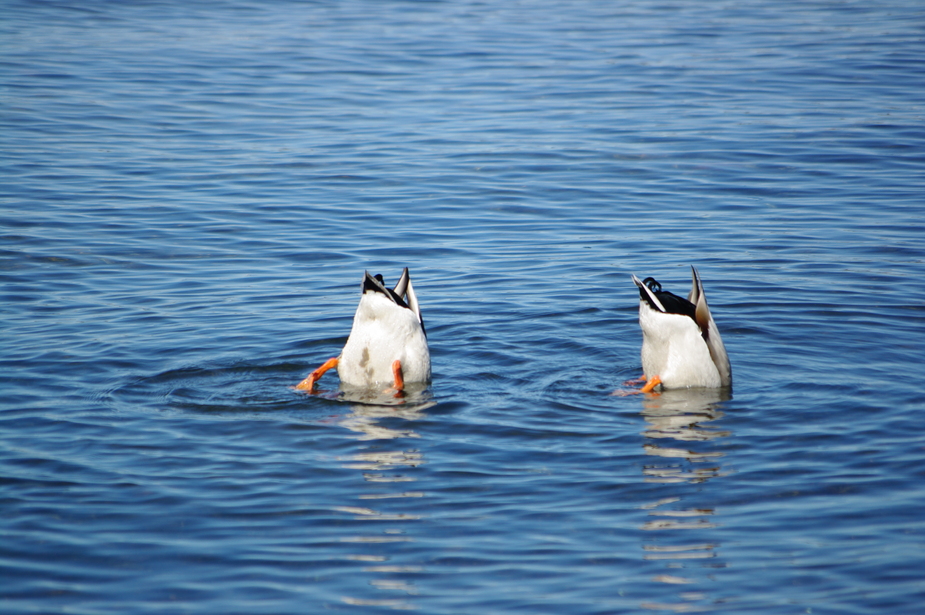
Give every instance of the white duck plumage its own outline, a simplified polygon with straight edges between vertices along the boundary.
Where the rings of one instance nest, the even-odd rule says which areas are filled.
[[[732,387],[732,376],[730,362],[717,327],[711,315],[697,270],[692,266],[692,287],[687,299],[662,290],[660,284],[651,277],[641,281],[634,275],[632,277],[640,292],[639,320],[643,335],[641,357],[647,385],[643,390],[650,390],[659,384],[666,388],[705,387],[709,388]]]
[[[431,376],[431,365],[428,344],[418,301],[411,282],[409,271],[405,268],[400,279],[393,289],[387,289],[380,275],[374,276],[365,271],[362,285],[361,296],[349,337],[339,357],[329,360],[300,383],[297,388],[312,391],[316,382],[329,368],[336,367],[342,384],[363,387],[388,385],[402,391],[406,382],[429,383]]]

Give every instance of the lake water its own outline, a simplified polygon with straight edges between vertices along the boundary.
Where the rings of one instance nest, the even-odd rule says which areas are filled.
[[[925,601],[925,384],[925,12],[920,1],[772,2],[257,2],[3,2],[0,11],[0,223],[2,234],[0,465],[0,611],[6,613],[375,613],[411,609],[424,613],[911,613]],[[397,405],[363,404],[341,394],[333,371],[313,397],[290,388],[346,341],[365,269],[394,281],[408,265],[427,322],[434,382]],[[655,397],[610,394],[641,372],[636,276],[655,276],[666,289],[685,295],[696,264],[732,361],[734,392],[674,391]]]

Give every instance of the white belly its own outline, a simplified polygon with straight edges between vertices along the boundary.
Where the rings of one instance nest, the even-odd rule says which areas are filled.
[[[431,364],[426,337],[420,323],[412,311],[395,304],[386,298],[374,293],[367,293],[361,299],[350,335],[342,351],[337,368],[342,383],[357,386],[386,385],[394,383],[392,364],[397,360],[401,361],[404,382],[430,382]]]

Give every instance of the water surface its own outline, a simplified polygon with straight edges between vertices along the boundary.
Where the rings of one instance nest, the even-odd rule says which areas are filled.
[[[574,3],[356,2],[4,3],[0,23],[0,222],[2,245],[0,453],[0,606],[7,613],[358,613],[413,609],[426,613],[909,613],[925,600],[922,349],[925,336],[924,12],[917,2]],[[393,282],[409,266],[428,328],[434,383],[397,404],[374,405],[340,395],[333,371],[313,397],[290,388],[344,345],[366,268]],[[674,391],[658,396],[611,396],[641,372],[634,273],[686,295],[692,263],[698,267],[734,368],[733,392]]]

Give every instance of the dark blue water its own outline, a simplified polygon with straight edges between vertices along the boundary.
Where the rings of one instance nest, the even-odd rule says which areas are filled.
[[[925,599],[925,390],[921,373],[925,355],[925,16],[921,2],[536,2],[3,2],[0,11],[0,340],[0,611],[7,613],[372,613],[411,609],[424,613],[912,613]],[[397,406],[364,405],[339,397],[333,371],[314,397],[289,388],[344,345],[365,268],[393,282],[409,266],[428,328],[434,374],[433,387]],[[734,395],[676,391],[657,396],[612,396],[623,381],[641,374],[635,272],[684,295],[695,263],[733,363]]]

